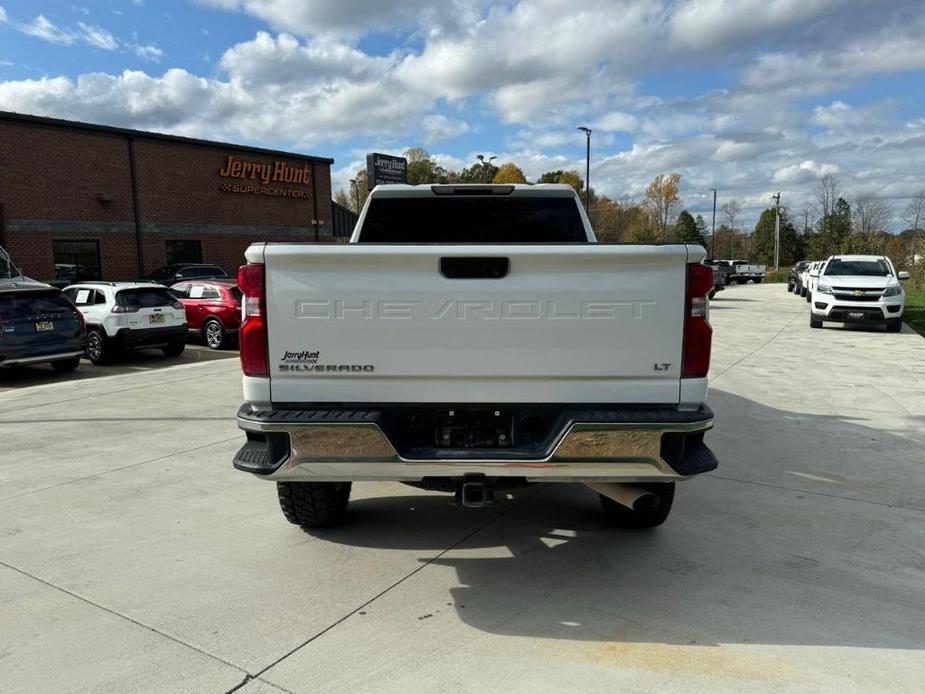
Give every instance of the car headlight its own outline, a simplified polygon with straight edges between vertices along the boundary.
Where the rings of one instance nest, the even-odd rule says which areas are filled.
[[[816,291],[823,294],[835,294],[831,285],[819,283],[816,287]]]
[[[900,286],[892,286],[885,289],[883,296],[885,297],[898,296],[903,293],[903,288]]]

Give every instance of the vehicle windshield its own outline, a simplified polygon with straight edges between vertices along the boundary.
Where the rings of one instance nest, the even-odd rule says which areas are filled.
[[[852,260],[834,259],[829,262],[824,274],[838,276],[842,275],[853,276],[885,277],[893,275],[887,262],[883,259],[869,260]]]
[[[73,313],[74,307],[60,292],[52,291],[47,292],[11,293],[0,294],[0,321],[16,320],[43,315]]]
[[[163,266],[149,273],[148,277],[157,280],[164,279],[168,278],[172,276],[177,266]]]
[[[140,288],[138,289],[127,289],[118,292],[117,297],[119,304],[126,307],[137,308],[147,308],[169,306],[177,301],[176,297],[166,289]]]
[[[0,278],[10,278],[18,276],[18,271],[5,251],[0,248]]]
[[[369,207],[359,238],[359,243],[463,243],[484,244],[581,242],[588,240],[574,198],[536,197],[446,197],[429,198],[374,198]]]

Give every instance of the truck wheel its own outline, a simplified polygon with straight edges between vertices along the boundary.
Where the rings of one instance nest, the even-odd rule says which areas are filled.
[[[50,363],[55,371],[61,373],[71,372],[77,369],[80,363],[80,357],[74,357],[74,358],[58,360]]]
[[[161,349],[163,353],[166,357],[178,357],[185,351],[185,340],[181,338],[176,340]]]
[[[903,322],[901,318],[897,318],[893,319],[889,319],[886,324],[886,328],[887,332],[901,332]]]
[[[86,357],[95,365],[103,365],[109,363],[112,357],[113,348],[111,344],[100,329],[91,329],[87,334]]]
[[[328,527],[341,524],[345,519],[351,488],[351,482],[277,482],[277,488],[280,507],[288,522],[304,527]]]
[[[816,319],[811,313],[810,318],[810,328],[823,328],[823,321],[820,319]]]
[[[716,293],[715,289],[710,291],[708,295],[709,299],[713,299],[714,298]]]
[[[762,278],[758,277],[759,278],[754,278],[754,280],[753,280],[755,284],[759,284],[762,282]]]
[[[806,303],[811,303],[811,292],[807,292],[805,296],[805,299]]]
[[[638,508],[632,510],[603,495],[599,495],[604,518],[607,523],[616,527],[632,529],[642,529],[651,528],[661,525],[667,519],[672,506],[675,489],[675,483],[641,483],[636,486],[646,489],[652,492],[654,496],[645,497],[637,503]]]
[[[806,287],[801,285],[800,290],[800,295],[801,297],[805,297],[807,293],[807,291]]]

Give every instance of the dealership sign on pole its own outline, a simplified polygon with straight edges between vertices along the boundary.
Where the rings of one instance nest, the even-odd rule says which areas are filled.
[[[407,183],[407,162],[406,158],[370,152],[367,156],[367,181],[368,189],[372,190],[377,184],[398,184]]]

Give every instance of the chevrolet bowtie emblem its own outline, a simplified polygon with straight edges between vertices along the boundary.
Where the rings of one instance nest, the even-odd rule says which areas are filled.
[[[858,290],[855,290],[851,293],[855,296],[862,296],[864,295],[864,291],[862,290],[856,289]]]

